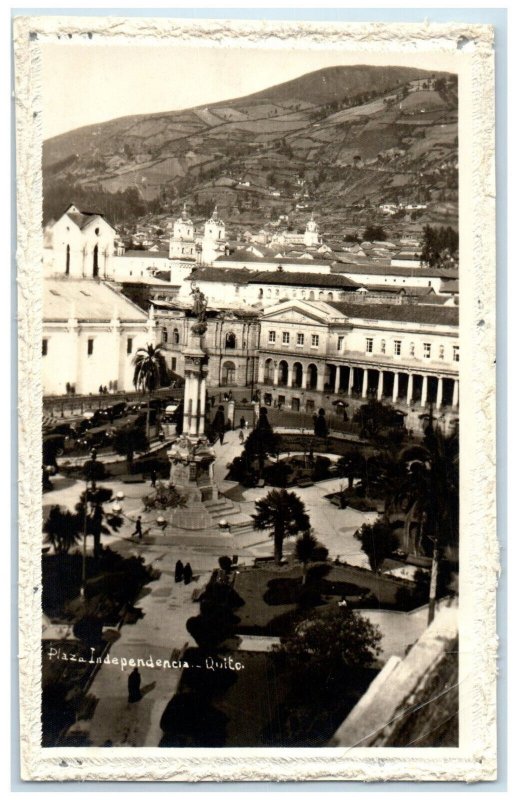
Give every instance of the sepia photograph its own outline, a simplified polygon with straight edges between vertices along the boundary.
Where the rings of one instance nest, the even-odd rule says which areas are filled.
[[[137,20],[123,37],[104,20],[56,17],[20,23],[18,47],[31,49],[35,125],[18,146],[36,142],[41,174],[19,176],[19,195],[34,197],[18,214],[33,248],[22,252],[21,310],[27,321],[30,373],[22,370],[20,417],[40,436],[41,464],[31,456],[27,556],[20,607],[30,617],[26,645],[32,652],[21,667],[37,677],[38,697],[25,695],[25,715],[45,770],[27,767],[27,777],[38,780],[135,778],[124,754],[197,764],[197,748],[225,764],[225,753],[271,753],[271,763],[292,753],[303,780],[305,763],[324,758],[316,778],[348,778],[343,755],[371,759],[373,778],[383,777],[375,760],[394,756],[404,776],[404,758],[428,759],[437,773],[493,741],[492,710],[474,750],[471,732],[480,597],[492,584],[484,623],[489,643],[494,613],[493,528],[485,528],[486,551],[474,566],[472,446],[484,435],[475,373],[460,366],[477,360],[468,323],[485,301],[485,335],[492,336],[491,289],[475,310],[476,259],[473,216],[482,212],[490,231],[495,219],[471,196],[473,84],[455,33],[435,31],[440,47],[406,33],[397,47],[330,37],[326,47],[298,38],[267,44],[238,28],[226,43],[204,23],[181,34],[165,29],[155,42]],[[494,690],[494,649],[485,651],[489,693]],[[492,754],[478,762],[482,779],[494,776]],[[482,51],[490,39],[489,27],[478,26]],[[57,772],[62,751],[72,772]],[[490,400],[493,375],[483,373]],[[472,659],[463,674],[458,655]]]

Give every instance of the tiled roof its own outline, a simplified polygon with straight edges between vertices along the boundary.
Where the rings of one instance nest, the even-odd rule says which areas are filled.
[[[458,326],[458,308],[452,307],[421,304],[369,304],[351,303],[336,301],[326,301],[328,305],[334,308],[348,317],[373,320],[377,319],[430,324]]]
[[[251,276],[258,275],[257,271],[252,271],[245,269],[230,269],[218,266],[219,267],[199,267],[193,270],[186,279],[204,282],[221,283],[229,283],[245,285],[249,283]]]
[[[334,264],[331,268],[333,272],[338,272],[346,274],[364,274],[397,276],[413,278],[418,277],[438,277],[447,280],[451,280],[458,279],[458,270],[439,269],[424,267],[409,267],[387,266],[370,261],[359,263],[347,260],[345,260],[339,264]]]
[[[220,256],[216,261],[217,265],[225,266],[227,263],[248,261],[260,264],[264,264],[266,259],[262,257],[258,257],[248,252],[239,250],[229,255]],[[273,257],[270,263],[277,265],[285,263],[292,264],[301,264],[314,266],[322,265],[329,266],[329,260],[319,259],[308,260],[296,258],[292,259],[284,257]]]
[[[155,251],[134,249],[130,249],[125,251],[123,255],[116,257],[120,258],[129,257],[134,258],[165,259],[169,260],[169,253],[166,251]]]
[[[343,275],[337,274],[326,274],[307,272],[264,271],[256,274],[247,281],[252,284],[258,284],[262,283],[276,285],[285,285],[308,286],[336,288],[345,288],[358,289],[358,284]]]
[[[60,321],[69,319],[73,315],[80,321],[88,320],[95,321],[109,321],[115,317],[125,322],[140,322],[144,323],[148,320],[146,313],[124,295],[107,284],[100,281],[81,279],[55,279],[49,278],[44,280],[43,305],[43,321]]]

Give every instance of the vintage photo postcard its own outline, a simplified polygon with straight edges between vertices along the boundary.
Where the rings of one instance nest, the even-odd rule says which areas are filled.
[[[19,575],[21,776],[31,781],[229,781],[380,780],[492,781],[496,780],[496,590],[498,575],[495,500],[495,379],[494,56],[491,26],[458,24],[332,24],[107,17],[19,16],[14,21],[19,315]]]

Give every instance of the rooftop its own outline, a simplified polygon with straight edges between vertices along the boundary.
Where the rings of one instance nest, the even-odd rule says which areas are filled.
[[[124,295],[106,283],[94,280],[46,278],[43,283],[43,321],[59,321],[75,318],[81,321],[87,320],[94,321],[109,321],[116,318],[124,322],[146,322],[148,318],[146,313]]]
[[[458,308],[449,306],[441,306],[418,304],[364,304],[333,301],[326,301],[327,305],[332,307],[346,316],[352,318],[376,320],[390,320],[404,322],[410,322],[441,325],[458,326],[458,319],[459,315]]]

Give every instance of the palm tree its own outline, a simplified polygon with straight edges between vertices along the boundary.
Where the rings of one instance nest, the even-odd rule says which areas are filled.
[[[434,428],[431,423],[427,430],[422,446],[415,446],[403,451],[401,455],[401,461],[406,464],[406,477],[394,494],[393,501],[396,507],[406,507],[406,526],[407,532],[412,521],[417,521],[417,532],[414,544],[415,552],[420,551],[422,542],[425,535],[431,542],[433,547],[429,607],[429,622],[433,619],[435,607],[437,586],[437,576],[440,562],[448,550],[455,555],[458,548],[459,524],[459,446],[457,434],[445,436],[439,428]]]
[[[152,392],[160,386],[161,382],[161,377],[164,373],[165,360],[160,347],[156,347],[149,343],[146,348],[139,348],[137,351],[133,360],[134,370],[133,383],[136,389],[146,393],[147,390],[150,399]],[[150,405],[148,401],[146,420],[146,438],[149,440]]]
[[[67,555],[71,548],[78,543],[81,537],[81,529],[80,522],[76,515],[66,510],[62,510],[58,504],[51,507],[48,517],[43,526],[43,530],[46,535],[46,542],[52,545],[57,556],[63,556]]]
[[[285,489],[269,491],[267,495],[256,503],[256,514],[252,515],[255,529],[272,529],[270,534],[274,539],[274,555],[276,564],[281,563],[283,552],[283,542],[286,537],[295,535],[310,528],[310,521],[303,502],[294,492],[289,492]]]
[[[295,548],[295,553],[297,560],[301,562],[303,568],[302,585],[306,584],[307,572],[307,565],[312,559],[316,549],[319,547],[319,543],[316,537],[312,534],[310,530],[306,530],[296,541]]]

